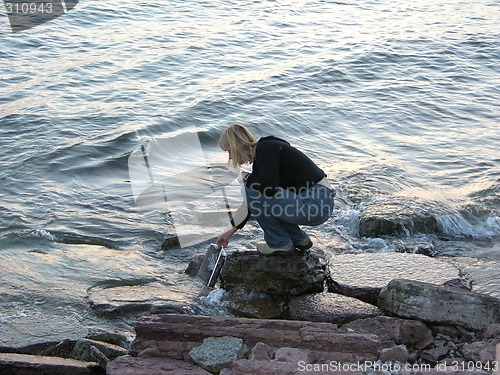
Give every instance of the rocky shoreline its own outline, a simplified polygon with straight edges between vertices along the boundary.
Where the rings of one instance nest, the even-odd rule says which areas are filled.
[[[335,373],[392,375],[403,374],[446,373],[498,374],[498,360],[500,348],[500,299],[471,291],[471,279],[452,264],[418,254],[363,254],[334,256],[327,260],[321,251],[297,252],[290,256],[263,257],[252,251],[229,253],[221,273],[220,288],[214,290],[232,316],[207,316],[193,313],[192,309],[169,301],[162,307],[147,305],[135,325],[136,335],[132,343],[127,337],[96,329],[78,340],[67,339],[55,344],[39,345],[35,348],[2,348],[0,355],[0,373],[5,374],[132,374],[136,375],[179,374],[288,374]],[[186,271],[195,276],[204,257],[196,257]],[[111,313],[109,304],[105,313]]]

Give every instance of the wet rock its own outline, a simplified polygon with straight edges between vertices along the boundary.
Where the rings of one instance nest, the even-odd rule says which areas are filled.
[[[196,364],[210,372],[219,372],[224,368],[229,368],[234,361],[242,358],[247,350],[247,348],[242,339],[228,336],[222,337],[213,337],[205,338],[202,345],[194,347],[189,351],[189,356],[195,364]]]
[[[416,233],[441,233],[434,213],[422,205],[418,205],[413,202],[392,202],[379,200],[370,203],[361,215],[359,225],[359,236],[366,237],[397,236],[410,236]]]
[[[185,271],[186,274],[193,277],[197,275],[203,261],[205,257],[205,254],[199,254],[195,256],[194,256]]]
[[[53,347],[64,340],[75,341],[86,336],[88,331],[77,319],[67,316],[55,314],[44,314],[32,312],[28,315],[1,326],[0,343],[0,351],[5,352],[13,352],[25,354],[38,354],[43,351]]]
[[[404,345],[399,345],[394,347],[381,349],[379,357],[379,359],[383,362],[391,361],[392,362],[398,361],[401,363],[406,363],[408,359],[409,353],[407,347]]]
[[[211,375],[211,373],[193,364],[180,360],[165,358],[141,358],[125,356],[110,362],[106,368],[106,375],[179,375]]]
[[[286,256],[262,256],[253,250],[243,252],[236,252],[228,255],[221,273],[221,284],[224,289],[229,290],[236,288],[240,288],[250,291],[272,295],[287,296],[295,296],[308,293],[322,292],[326,276],[326,264],[320,257],[310,252],[302,253],[297,252]]]
[[[442,324],[457,324],[475,330],[484,330],[488,325],[500,322],[500,299],[460,289],[407,280],[393,280],[381,291],[379,299],[379,307],[391,313],[403,317]]]
[[[212,337],[231,336],[241,338],[248,347],[252,347],[260,342],[276,348],[283,347],[292,347],[300,349],[308,349],[312,351],[317,361],[354,361],[375,360],[378,354],[378,339],[375,335],[351,333],[341,333],[335,324],[282,320],[266,320],[242,318],[171,314],[144,316],[138,319],[135,326],[137,336],[132,345],[131,351],[133,355],[158,355],[180,359],[185,358],[188,352],[194,347],[200,345],[205,338]]]
[[[354,298],[332,293],[320,293],[318,294],[311,294],[292,298],[289,304],[289,313],[291,318],[297,320],[302,320],[318,322],[326,322],[338,324],[342,324],[361,319],[377,316],[382,314],[381,310],[374,306]]]
[[[230,313],[238,317],[265,319],[279,318],[284,314],[286,307],[286,300],[278,297],[273,297],[262,293],[248,292],[239,288],[227,292],[222,298],[225,307]]]
[[[112,360],[120,356],[127,355],[129,351],[119,346],[107,343],[86,339],[81,339],[76,342],[72,356],[75,360],[76,359],[83,361],[93,361],[94,359],[91,353],[91,346],[94,346],[108,358]]]
[[[459,274],[459,269],[449,263],[422,255],[401,253],[373,253],[369,254],[356,254],[334,255],[330,258],[330,278],[328,282],[328,291],[356,298],[377,306],[378,296],[382,288],[386,286],[392,279],[407,279],[440,285],[449,280],[457,278]]]
[[[190,305],[190,301],[182,293],[171,290],[164,285],[156,284],[146,284],[148,285],[125,286],[120,286],[108,288],[99,288],[91,289],[88,293],[88,302],[98,315],[110,316],[134,314],[138,314],[147,312],[156,313],[192,313],[193,309]]]
[[[14,374],[31,375],[47,374],[56,375],[104,375],[105,371],[96,363],[85,362],[69,359],[54,357],[41,356],[9,353],[0,353],[0,373],[3,375],[16,375]]]

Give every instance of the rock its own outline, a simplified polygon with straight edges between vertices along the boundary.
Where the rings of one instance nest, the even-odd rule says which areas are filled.
[[[420,358],[434,365],[447,356],[450,350],[448,347],[440,346],[441,347],[437,347],[430,349],[425,350],[421,353],[420,354]]]
[[[236,288],[226,293],[222,298],[224,305],[229,312],[234,315],[240,317],[266,319],[280,318],[284,314],[286,307],[286,298],[272,297],[266,294],[253,292],[249,292],[239,288]]]
[[[85,362],[69,359],[54,357],[41,356],[9,353],[0,353],[0,373],[3,375],[38,375],[42,374],[59,375],[104,375],[105,371],[96,363]]]
[[[211,375],[211,373],[193,364],[184,361],[166,358],[141,358],[126,356],[118,358],[107,365],[106,371],[106,375]]]
[[[359,225],[359,233],[361,237],[401,236],[407,237],[417,233],[441,233],[436,217],[430,210],[413,202],[391,202],[378,200],[369,204],[361,215]]]
[[[360,361],[377,359],[379,343],[378,337],[369,334],[349,333],[340,332],[335,324],[284,320],[266,320],[243,318],[172,314],[157,315],[145,316],[138,319],[135,326],[136,338],[132,344],[131,353],[135,355],[144,356],[158,355],[176,359],[182,359],[187,357],[187,352],[194,347],[200,345],[205,338],[212,337],[231,336],[241,338],[248,347],[252,347],[260,342],[275,348],[288,347],[311,350],[317,361]]]
[[[358,320],[341,326],[341,330],[347,332],[352,332],[372,334],[376,335],[380,341],[380,348],[387,348],[396,346],[396,343],[391,338],[388,334],[383,324],[376,318],[369,318],[365,319]]]
[[[118,333],[111,332],[101,328],[97,327],[91,327],[86,337],[85,338],[96,341],[104,342],[120,346],[126,349],[129,349],[131,339],[125,335]]]
[[[8,324],[1,325],[0,344],[0,352],[13,352],[25,354],[37,354],[54,346],[65,340],[75,341],[86,336],[88,331],[77,319],[67,316],[55,314],[44,314],[33,312],[24,317],[14,320]]]
[[[296,364],[300,362],[308,363],[312,363],[314,360],[314,356],[312,352],[307,349],[288,348],[280,348],[276,350],[274,359],[279,362],[287,362]]]
[[[389,317],[379,317],[379,321],[381,321],[389,335],[397,344],[403,344],[409,347],[413,347],[418,343],[427,338],[432,338],[432,331],[423,323],[416,320],[400,319]]]
[[[264,361],[271,360],[272,356],[271,354],[271,350],[268,345],[264,344],[265,343],[258,342],[251,350],[250,355],[249,353],[248,359],[253,360],[260,360]]]
[[[243,357],[247,349],[242,339],[229,336],[225,336],[223,337],[213,337],[205,338],[202,345],[194,347],[189,351],[189,355],[193,362],[208,371],[214,373],[214,372],[218,373],[224,368],[229,368],[233,362]]]
[[[64,340],[57,344],[37,354],[38,355],[53,357],[67,358],[71,358],[75,345],[76,341],[68,340]]]
[[[356,298],[371,304],[377,305],[378,296],[382,288],[386,286],[392,279],[404,279],[425,282],[440,285],[449,280],[457,278],[459,274],[459,269],[449,263],[422,255],[401,253],[372,253],[368,254],[351,254],[333,255],[330,259],[330,278],[328,282],[328,291]]]
[[[311,294],[292,298],[289,304],[289,311],[291,319],[321,322],[326,322],[338,324],[342,324],[361,319],[377,316],[382,314],[381,310],[374,306],[354,298],[348,297],[333,293],[321,293],[317,294]]]
[[[199,254],[195,256],[194,256],[185,271],[186,274],[193,277],[197,275],[203,261],[205,257],[205,254]]]
[[[93,359],[91,352],[91,347],[94,346],[100,351],[108,358],[112,360],[120,356],[127,355],[128,351],[125,349],[116,345],[87,339],[81,339],[76,342],[73,353],[72,357],[79,360],[84,361],[92,361]]]
[[[381,291],[379,299],[379,307],[391,313],[403,317],[442,324],[458,324],[474,330],[484,330],[488,325],[500,322],[500,299],[464,290],[408,280],[393,280]]]
[[[298,367],[297,363],[282,362],[276,361],[265,361],[245,360],[244,359],[237,361],[233,362],[232,367],[232,374],[235,375],[288,375],[301,374],[297,371]]]
[[[287,256],[262,256],[253,250],[243,252],[236,252],[228,255],[221,273],[221,282],[222,288],[229,290],[240,288],[250,291],[272,295],[285,296],[292,296],[323,291],[324,282],[326,278],[326,265],[320,257],[309,252],[301,254],[297,252]]]
[[[105,355],[97,348],[91,344],[90,349],[92,362],[97,362],[101,367],[105,369],[110,361],[110,359]]]
[[[495,356],[496,344],[500,342],[500,338],[499,340],[487,341],[479,341],[471,343],[467,343],[460,349],[460,353],[466,361],[480,362],[484,363],[491,362],[495,360]]]
[[[406,363],[408,359],[409,353],[408,348],[404,345],[399,345],[394,347],[381,349],[379,357],[379,359],[383,362],[391,361],[392,362],[398,361],[402,363]]]
[[[461,335],[460,331],[455,327],[454,326],[444,325],[434,325],[430,327],[434,335],[440,334],[445,335],[452,338],[459,338]]]
[[[430,340],[429,344],[433,343],[432,331],[423,323],[419,321],[396,318],[383,316],[361,320],[342,326],[342,330],[351,329],[357,332],[370,333],[377,334],[381,339],[381,341],[390,344],[381,347],[389,347],[402,344],[409,348],[413,348],[424,340]]]
[[[500,324],[492,324],[490,325],[489,325],[483,334],[483,338],[485,339],[489,339],[496,338],[500,339]]]
[[[415,348],[419,350],[421,350],[429,348],[434,344],[434,339],[431,335],[431,337],[426,338],[417,343],[416,342]]]
[[[97,314],[102,315],[109,316],[133,314],[138,314],[147,312],[156,313],[192,313],[194,309],[190,306],[191,302],[182,293],[172,290],[161,284],[147,284],[145,285],[123,286],[91,289],[88,293],[88,301]]]

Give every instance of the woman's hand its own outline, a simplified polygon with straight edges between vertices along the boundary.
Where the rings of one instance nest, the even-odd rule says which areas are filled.
[[[232,227],[232,225],[230,229],[228,229],[217,237],[216,244],[220,247],[227,247],[229,243],[229,240],[232,236],[238,229],[236,227]]]

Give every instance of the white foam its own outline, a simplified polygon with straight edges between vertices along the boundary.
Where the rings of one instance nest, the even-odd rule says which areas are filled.
[[[7,324],[16,319],[27,317],[28,316],[24,313],[20,312],[16,314],[8,316],[0,316],[0,324]]]

